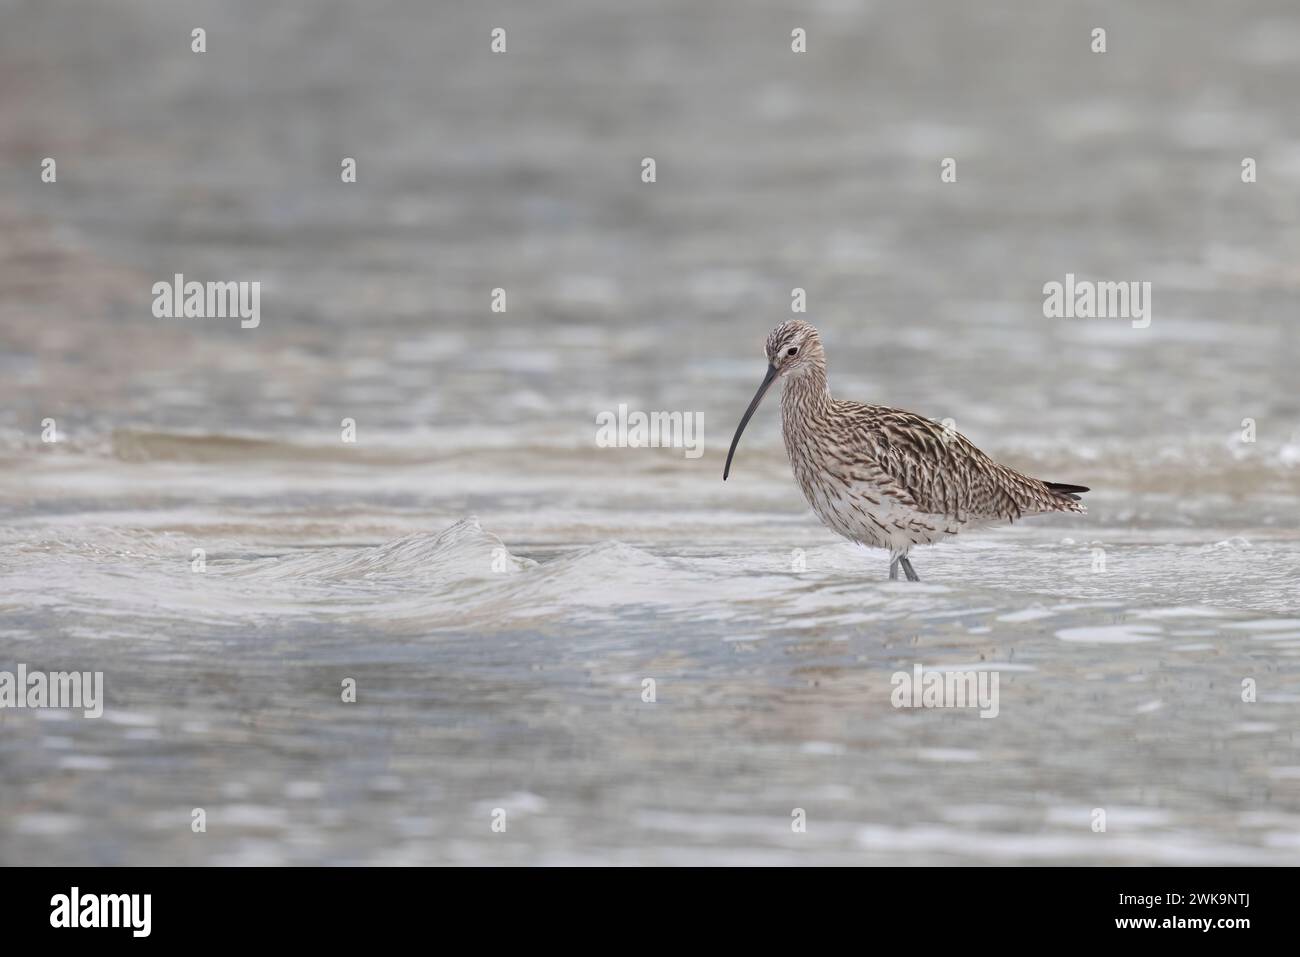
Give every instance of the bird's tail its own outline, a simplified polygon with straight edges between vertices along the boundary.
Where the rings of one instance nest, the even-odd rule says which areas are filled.
[[[1047,489],[1056,496],[1063,500],[1063,510],[1085,512],[1087,508],[1080,503],[1080,494],[1090,491],[1089,487],[1055,482],[1043,482]]]

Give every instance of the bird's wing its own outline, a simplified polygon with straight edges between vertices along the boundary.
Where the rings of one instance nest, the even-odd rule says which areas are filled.
[[[1050,491],[1044,483],[995,462],[956,430],[907,411],[838,400],[833,411],[844,434],[851,436],[853,448],[862,455],[872,485],[909,507],[964,522],[974,520],[1011,520],[1032,512],[1065,510],[1071,503]]]

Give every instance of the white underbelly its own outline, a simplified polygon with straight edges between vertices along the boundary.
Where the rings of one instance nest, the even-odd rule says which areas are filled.
[[[799,481],[806,499],[823,523],[841,536],[862,544],[902,552],[914,545],[929,544],[957,533],[965,524],[947,516],[924,513],[903,504],[877,487],[855,482],[847,486],[838,482],[815,481],[810,483]]]

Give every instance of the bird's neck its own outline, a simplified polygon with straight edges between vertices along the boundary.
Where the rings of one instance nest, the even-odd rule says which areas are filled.
[[[789,378],[784,382],[781,402],[782,406],[783,418],[806,417],[824,410],[829,406],[831,399],[824,368],[815,368],[802,374]]]

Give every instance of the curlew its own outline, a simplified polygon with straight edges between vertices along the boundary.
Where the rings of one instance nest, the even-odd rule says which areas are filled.
[[[734,433],[723,474],[726,481],[740,436],[773,382],[784,379],[781,403],[783,440],[796,479],[808,503],[824,524],[850,541],[890,551],[889,579],[897,579],[900,566],[910,581],[920,580],[907,557],[912,546],[937,542],[963,530],[1010,522],[1025,515],[1053,512],[1087,512],[1078,497],[1087,487],[1036,480],[994,461],[961,434],[909,411],[831,398],[828,388],[824,353],[818,330],[803,320],[789,320],[776,327],[766,339],[767,373]]]

